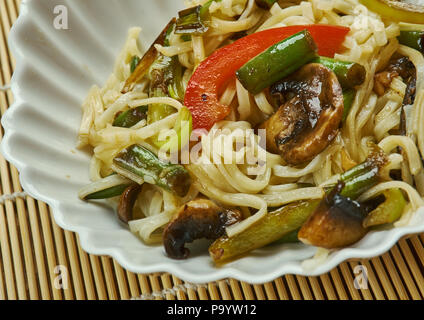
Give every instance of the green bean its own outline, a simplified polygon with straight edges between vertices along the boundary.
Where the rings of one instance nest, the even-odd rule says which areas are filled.
[[[344,105],[344,109],[342,121],[345,122],[349,114],[350,110],[352,106],[356,95],[356,91],[352,89],[348,90],[343,91]]]
[[[366,160],[347,171],[340,176],[340,181],[344,183],[344,187],[340,193],[342,196],[347,197],[354,199],[358,198],[361,194],[377,183],[379,180],[379,173],[381,166],[374,161]],[[333,189],[334,185],[325,187],[325,191],[328,195]]]
[[[252,59],[236,72],[237,77],[244,87],[252,94],[257,94],[274,83],[291,74],[305,64],[317,58],[317,47],[309,32],[304,30],[272,46],[264,52]]]
[[[341,181],[346,182],[356,177],[369,172],[375,168],[379,169],[384,166],[387,161],[387,158],[383,150],[381,150],[378,146],[372,145],[372,149],[370,154],[366,160],[343,173],[341,176]]]
[[[209,28],[208,27],[203,20],[201,14],[201,10],[202,6],[198,5],[199,6],[192,7],[179,12],[179,17],[177,20],[175,32],[177,34],[202,34],[206,32]]]
[[[399,43],[407,46],[417,50],[424,54],[424,31],[400,31],[400,35],[398,37]]]
[[[387,158],[385,154],[381,149],[374,145],[372,147],[372,151],[368,158],[362,163],[352,168],[341,175],[340,180],[345,184],[340,194],[345,197],[348,197],[352,199],[356,199],[358,197],[364,192],[377,183],[380,179],[380,169],[384,166],[387,161]]]
[[[346,181],[344,187],[340,193],[342,196],[354,199],[358,198],[360,195],[374,185],[378,183],[379,179],[379,168],[375,167],[365,172]]]
[[[192,39],[191,35],[187,34],[182,34],[181,36],[181,40],[184,42],[192,41]]]

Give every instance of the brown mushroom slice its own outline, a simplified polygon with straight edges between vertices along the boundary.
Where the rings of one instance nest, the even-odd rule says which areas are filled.
[[[333,192],[322,201],[316,210],[308,219],[299,231],[298,236],[303,243],[319,247],[330,249],[345,247],[350,245],[358,241],[366,235],[367,229],[363,227],[363,221],[366,215],[366,210],[357,202],[349,198],[340,195],[339,192],[344,185],[339,183],[337,192]]]
[[[132,220],[133,220],[133,211],[134,205],[141,190],[141,185],[135,184],[134,184],[125,189],[125,190],[120,197],[120,201],[119,202],[117,211],[118,215],[119,218],[122,222],[127,223]]]
[[[197,239],[206,238],[206,239],[215,240],[222,236],[225,232],[225,228],[237,222],[241,221],[242,217],[241,212],[224,209],[218,206],[212,201],[205,199],[196,199],[182,206],[172,220],[165,229],[163,235],[164,248],[169,257],[176,259],[184,259],[188,257],[190,253],[189,249],[185,248],[185,244],[192,242]]]
[[[271,93],[274,97],[283,98],[283,103],[275,114],[260,127],[266,129],[267,143],[267,148],[270,152],[279,153],[288,164],[297,165],[311,160],[328,146],[336,136],[342,119],[344,107],[342,88],[334,72],[319,63],[312,63],[304,66],[293,75],[278,82],[271,87]]]

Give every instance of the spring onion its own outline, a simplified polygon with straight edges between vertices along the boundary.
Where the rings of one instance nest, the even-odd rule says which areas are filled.
[[[208,29],[208,27],[205,23],[204,19],[202,19],[201,12],[202,6],[198,5],[198,6],[187,9],[179,12],[179,17],[177,21],[175,32],[177,34],[201,34],[205,33]]]
[[[130,180],[124,177],[117,174],[113,174],[104,178],[91,183],[87,185],[80,189],[78,194],[80,199],[85,200],[95,200],[106,199],[119,196],[123,193],[126,188],[134,183]]]
[[[215,263],[222,263],[247,253],[255,249],[262,247],[278,240],[298,229],[314,211],[320,202],[320,200],[313,200],[311,201],[304,201],[291,204],[269,213],[256,223],[242,232],[230,238],[224,236],[215,241],[209,248],[209,252]]]
[[[358,63],[341,61],[335,59],[324,57],[319,57],[315,62],[322,64],[333,71],[336,75],[340,83],[343,88],[352,88],[363,83],[365,79],[366,75],[366,71],[364,67]]]
[[[366,6],[371,10],[377,13],[383,17],[389,20],[394,21],[400,21],[409,23],[422,24],[424,21],[424,5],[414,4],[408,3],[404,1],[392,0],[360,0],[360,2]]]
[[[175,152],[182,149],[189,141],[192,130],[192,119],[190,111],[184,106],[179,112],[173,130],[174,135],[171,136],[166,139],[160,139],[160,135],[152,139],[151,142],[158,148],[163,152]]]
[[[150,68],[148,75],[150,79],[149,97],[165,97],[169,96],[174,99],[181,101],[184,99],[184,91],[182,82],[183,68],[180,63],[177,56],[172,57],[168,57],[158,53],[158,56]],[[153,104],[149,106],[147,119],[149,124],[160,120],[175,112],[174,108],[165,104]],[[172,30],[174,30],[175,24],[169,26],[164,39],[164,46],[169,46],[169,40]]]

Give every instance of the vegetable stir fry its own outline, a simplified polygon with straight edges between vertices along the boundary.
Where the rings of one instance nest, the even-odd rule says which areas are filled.
[[[407,225],[419,207],[424,206],[424,126],[424,7],[387,0],[310,1],[244,0],[191,0],[162,30],[152,45],[143,54],[138,43],[140,29],[132,29],[113,73],[103,88],[93,87],[84,103],[79,138],[80,147],[91,146],[93,153],[89,171],[92,183],[82,188],[79,194],[80,199],[93,202],[105,200],[116,205],[118,219],[146,244],[163,244],[163,251],[172,259],[190,259],[190,250],[185,246],[200,239],[210,240],[209,255],[216,265],[229,263],[262,248],[280,246],[282,251],[293,243],[333,250],[353,246],[370,232]]]

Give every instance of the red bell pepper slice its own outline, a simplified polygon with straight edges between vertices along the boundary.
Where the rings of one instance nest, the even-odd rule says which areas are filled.
[[[304,25],[302,26],[290,26],[266,30],[249,35],[238,40],[231,44],[217,50],[199,65],[192,76],[187,87],[184,104],[191,111],[193,119],[193,129],[198,129],[203,128],[208,130],[217,122],[224,119],[230,112],[230,107],[219,103],[218,95],[223,86],[227,83],[244,64],[273,45],[305,29],[309,31],[318,47],[318,54],[322,56],[333,57],[336,52],[340,49],[346,35],[351,30],[347,27],[324,25]]]

